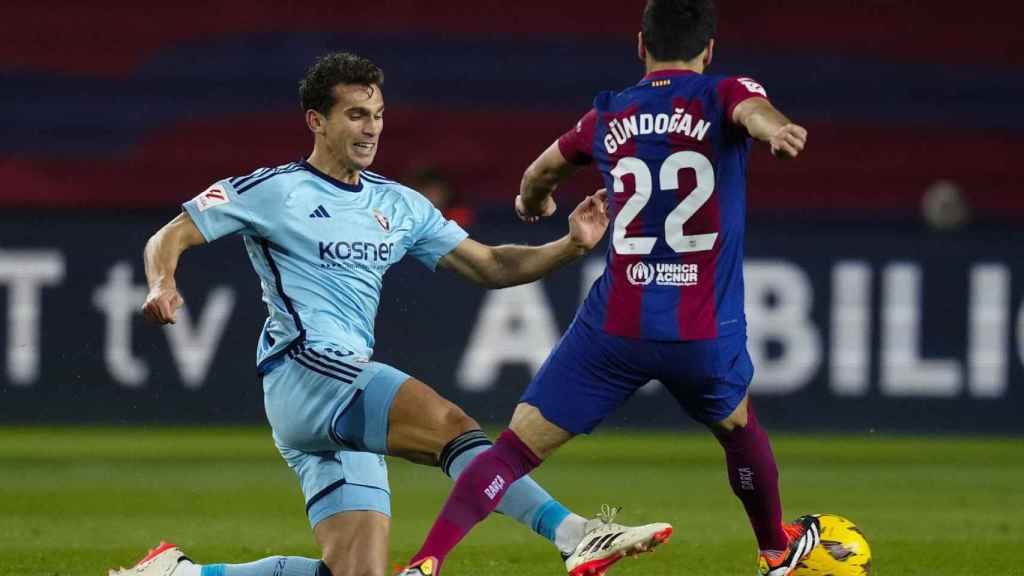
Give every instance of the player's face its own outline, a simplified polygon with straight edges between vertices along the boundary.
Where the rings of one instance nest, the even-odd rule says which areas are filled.
[[[328,148],[334,158],[354,170],[361,170],[370,166],[374,160],[383,126],[384,103],[380,87],[375,85],[368,86],[343,84],[334,87],[336,102],[326,118],[324,137]]]

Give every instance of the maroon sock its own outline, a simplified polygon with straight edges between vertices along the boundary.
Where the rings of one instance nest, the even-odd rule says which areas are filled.
[[[494,445],[476,456],[458,478],[448,498],[421,548],[413,558],[412,563],[433,555],[441,564],[449,552],[473,527],[495,509],[509,486],[519,478],[526,475],[542,462],[511,430],[505,430],[498,438]]]
[[[770,443],[766,434],[759,424],[752,407],[748,405],[748,423],[744,428],[737,427],[732,432],[715,435],[725,450],[728,473],[732,489],[743,504],[761,550],[784,550],[789,543],[782,527],[782,511],[778,483],[778,471]]]

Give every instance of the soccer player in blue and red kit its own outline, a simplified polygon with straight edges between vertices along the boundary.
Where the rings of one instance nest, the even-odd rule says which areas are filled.
[[[746,395],[754,370],[746,348],[742,268],[747,156],[752,138],[769,144],[774,156],[793,159],[803,150],[808,132],[775,110],[761,84],[749,78],[704,75],[714,50],[715,12],[711,0],[648,0],[643,16],[637,51],[648,72],[639,83],[620,92],[603,92],[594,99],[594,107],[526,170],[515,208],[522,219],[533,222],[556,211],[552,191],[579,166],[594,163],[608,187],[607,212],[614,226],[604,273],[594,284],[573,323],[523,395],[510,424],[493,446],[478,455],[460,476],[425,542],[404,575],[435,574],[451,548],[498,504],[506,486],[533,469],[575,434],[588,433],[650,379],[660,380],[689,415],[708,426],[724,448],[730,484],[746,510],[759,546],[758,571],[766,576],[786,576],[819,541],[817,518],[807,515],[790,524],[783,524],[776,465],[768,438],[760,426]],[[602,574],[616,558],[606,558],[578,568],[576,574]],[[590,545],[598,548],[618,536],[611,534],[597,536]]]

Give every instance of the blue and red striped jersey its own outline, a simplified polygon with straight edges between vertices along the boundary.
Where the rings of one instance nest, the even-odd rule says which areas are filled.
[[[709,76],[686,70],[666,70],[646,75],[639,83],[620,92],[604,92],[595,97],[593,109],[558,140],[564,158],[575,164],[595,163],[609,192],[608,208],[611,232],[604,274],[595,282],[579,313],[580,319],[613,335],[654,340],[691,340],[708,339],[744,331],[742,259],[746,205],[746,164],[751,141],[744,127],[732,123],[732,111],[740,103],[752,97],[768,98],[763,86],[748,78]]]

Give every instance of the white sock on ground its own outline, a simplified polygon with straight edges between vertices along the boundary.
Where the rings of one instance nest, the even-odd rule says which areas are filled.
[[[559,550],[566,554],[571,554],[575,549],[583,538],[586,519],[576,514],[572,513],[563,520],[556,530],[554,543]]]
[[[188,560],[183,560],[185,561],[179,562],[171,576],[201,576],[201,566],[195,564]]]

